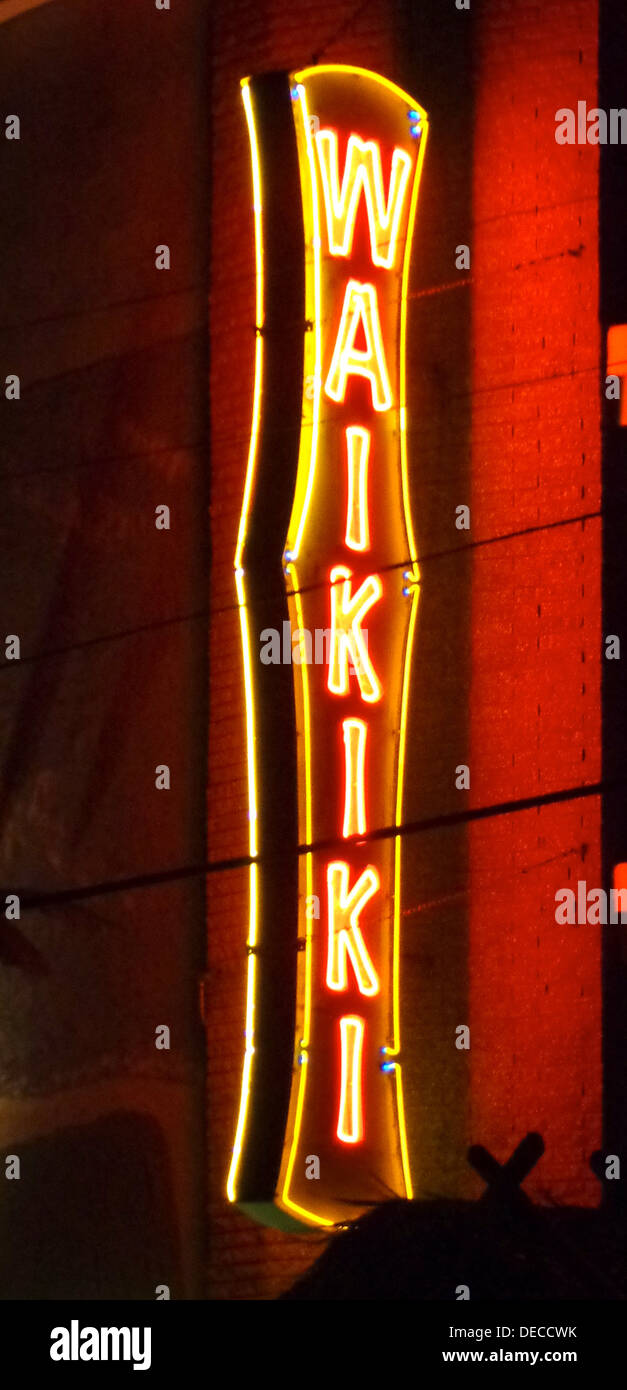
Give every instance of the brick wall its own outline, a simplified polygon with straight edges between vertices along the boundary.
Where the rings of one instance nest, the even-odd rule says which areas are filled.
[[[554,138],[556,109],[597,102],[597,4],[492,0],[477,30],[473,236],[472,539],[477,545],[472,571],[471,804],[478,805],[542,796],[600,778],[601,546],[600,523],[600,347],[598,323],[598,148],[558,145]],[[470,1009],[472,1044],[470,1135],[504,1158],[527,1129],[538,1129],[545,1138],[546,1153],[526,1187],[531,1194],[549,1191],[556,1201],[598,1201],[600,1193],[587,1162],[600,1140],[600,929],[591,926],[559,928],[554,921],[554,892],[582,878],[600,887],[600,803],[593,797],[496,817],[470,830]],[[513,539],[487,545],[483,541],[514,533]]]

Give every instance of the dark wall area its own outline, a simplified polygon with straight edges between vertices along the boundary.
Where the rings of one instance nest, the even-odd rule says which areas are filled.
[[[0,27],[1,113],[20,115],[21,140],[0,140],[1,255],[0,376],[20,374],[20,400],[0,399],[2,633],[19,634],[22,658],[0,667],[0,879],[5,892],[46,893],[46,907],[0,923],[0,1151],[23,1158],[10,1241],[0,1252],[2,1296],[80,1296],[80,1262],[93,1245],[101,1255],[85,1283],[92,1297],[153,1297],[157,1278],[180,1297],[200,1292],[203,1222],[203,1038],[198,1009],[198,978],[204,963],[204,885],[201,877],[150,885],[151,876],[205,859],[207,482],[207,6],[199,0],[166,11],[116,0],[73,0],[47,5]],[[56,904],[57,890],[144,876],[149,883]],[[112,1218],[107,1192],[126,1192],[128,1221]],[[155,1028],[165,1023],[171,1030],[170,1050],[155,1048]],[[155,507],[170,507],[170,530],[155,529]],[[169,245],[171,269],[156,269],[155,247]],[[170,767],[170,790],[156,790],[155,767]],[[37,1241],[29,1238],[36,1209]]]

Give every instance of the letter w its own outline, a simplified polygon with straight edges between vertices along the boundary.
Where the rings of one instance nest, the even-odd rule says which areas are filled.
[[[399,226],[412,163],[410,155],[398,147],[393,152],[387,202],[384,195],[380,147],[375,141],[366,142],[354,134],[349,137],[341,187],[338,168],[338,141],[336,132],[326,129],[317,132],[315,139],[324,198],[330,254],[346,257],[351,254],[358,206],[362,190],[364,194],[369,224],[372,264],[386,268],[392,268],[396,256]]]

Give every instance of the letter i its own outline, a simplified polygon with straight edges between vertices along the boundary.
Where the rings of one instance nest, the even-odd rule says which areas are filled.
[[[341,1061],[341,1082],[339,1115],[337,1129],[337,1136],[343,1143],[354,1144],[360,1142],[363,1138],[362,1087],[361,1069],[363,1044],[365,1025],[364,1020],[356,1016],[345,1016],[340,1019]]]
[[[345,542],[348,547],[357,551],[367,551],[370,546],[368,506],[368,465],[371,435],[368,429],[352,426],[346,429],[348,488],[347,511]]]
[[[343,826],[342,833],[344,837],[366,833],[366,824],[364,770],[368,726],[364,721],[356,718],[347,718],[342,723],[344,750],[345,776],[345,792]]]

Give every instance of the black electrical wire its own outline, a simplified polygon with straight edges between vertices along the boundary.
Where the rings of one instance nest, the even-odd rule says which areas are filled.
[[[510,801],[460,811],[386,827],[348,838],[336,837],[298,845],[296,852],[299,857],[318,852],[336,851],[353,843],[361,845],[388,839],[406,838],[413,835],[459,826],[500,816],[514,814],[575,800],[586,799],[627,786],[627,775]],[[260,855],[245,855],[139,874],[122,879],[112,879],[77,887],[38,892],[20,891],[16,886],[0,888],[0,896],[12,893],[19,895],[21,911],[46,909],[118,893],[128,893],[247,868],[252,864],[262,865],[284,857],[284,848]]]
[[[109,634],[104,634],[78,642],[36,653],[0,663],[0,671],[12,669],[18,670],[26,664],[53,659],[92,647],[106,644],[176,625],[201,621],[209,622],[216,617],[239,610],[240,605],[235,601],[220,607],[202,608],[189,614],[175,615]],[[419,568],[429,562],[460,556],[484,547],[522,538],[529,535],[602,518],[606,514],[601,510],[531,526],[518,531],[466,543],[440,551],[427,552],[416,560]],[[321,581],[287,591],[287,595],[311,593],[328,589],[330,581]],[[408,557],[400,561],[377,567],[379,573],[388,573],[411,568],[412,560]],[[263,597],[255,596],[255,605],[264,603]],[[616,516],[616,508],[612,505],[611,514]]]

